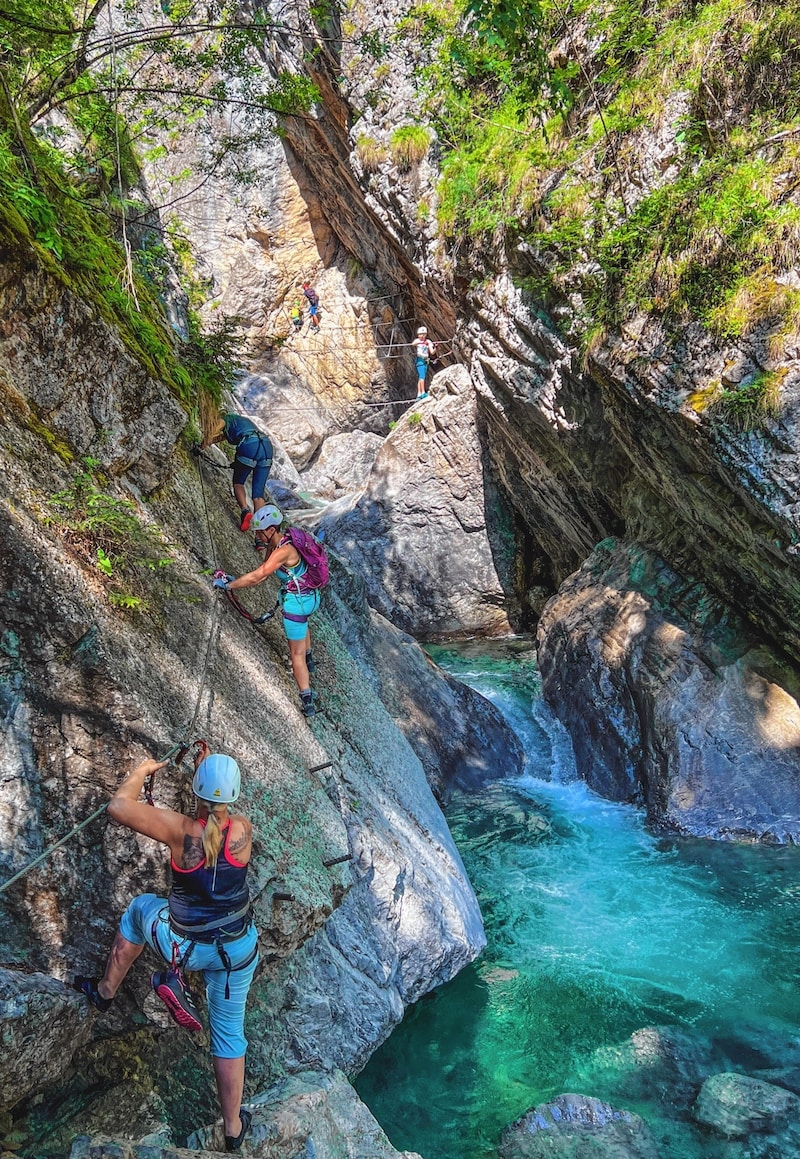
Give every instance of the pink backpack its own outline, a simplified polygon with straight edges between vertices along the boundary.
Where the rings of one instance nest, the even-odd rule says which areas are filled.
[[[291,583],[291,590],[299,590],[300,594],[325,587],[329,580],[329,567],[326,551],[321,543],[314,535],[302,528],[289,527],[280,540],[281,544],[291,543],[308,567],[303,575]]]

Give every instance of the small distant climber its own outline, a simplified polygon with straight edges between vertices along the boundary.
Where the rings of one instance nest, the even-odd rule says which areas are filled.
[[[170,847],[173,885],[167,899],[148,893],[134,898],[123,915],[101,980],[79,975],[72,985],[103,1013],[108,1010],[127,974],[148,943],[171,967],[152,974],[151,985],[176,1022],[186,1030],[203,1030],[196,1005],[183,976],[186,969],[202,972],[205,982],[214,1070],[224,1126],[226,1152],[238,1151],[251,1125],[251,1112],[242,1107],[247,1041],[244,1035],[245,1004],[259,957],[258,940],[246,879],[252,850],[252,825],[247,818],[228,809],[239,798],[241,781],[239,766],[229,755],[211,754],[203,741],[199,743],[192,789],[197,799],[197,818],[164,808],[153,808],[139,799],[145,781],[168,763],[146,759],[125,778],[108,804],[108,814],[119,823]]]
[[[414,343],[416,367],[418,376],[417,391],[417,399],[427,399],[429,395],[426,389],[426,378],[430,362],[436,355],[436,346],[427,336],[427,329],[424,325],[417,329],[417,336]]]
[[[245,532],[249,529],[253,511],[248,504],[245,484],[252,471],[252,482],[251,487],[253,507],[255,512],[265,505],[264,490],[271,470],[273,458],[273,446],[270,439],[249,419],[239,414],[227,413],[222,416],[222,430],[210,441],[215,442],[224,440],[235,446],[233,482],[233,491],[240,508],[240,529]]]
[[[290,314],[293,327],[295,332],[301,331],[303,326],[303,307],[299,300],[296,300],[293,306]]]
[[[310,689],[310,675],[316,670],[308,621],[320,605],[320,588],[327,584],[328,570],[325,550],[311,534],[302,529],[289,527],[282,532],[283,516],[277,507],[266,505],[254,514],[251,524],[258,548],[264,548],[267,554],[262,564],[253,571],[238,578],[229,576],[213,580],[213,586],[231,591],[257,585],[274,573],[281,582],[280,598],[284,630],[288,641],[292,669],[299,693],[303,716],[315,716],[316,693]]]
[[[306,280],[302,284],[302,292],[309,304],[309,310],[310,324],[313,329],[318,330],[320,325],[318,316],[319,304],[319,297],[314,287],[312,287],[310,282]]]

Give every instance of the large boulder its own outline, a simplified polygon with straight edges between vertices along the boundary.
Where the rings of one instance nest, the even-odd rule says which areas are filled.
[[[370,604],[401,629],[423,639],[438,634],[489,634],[509,631],[506,596],[510,588],[512,543],[503,536],[501,512],[492,485],[485,480],[474,393],[467,372],[459,366],[437,374],[432,387],[433,399],[415,406],[400,420],[382,445],[363,493],[347,505],[344,501],[326,510],[319,522],[329,541],[364,578]]]
[[[579,571],[571,575],[545,609],[538,629],[539,658],[545,698],[571,734],[579,772],[597,792],[616,800],[645,802],[651,820],[684,832],[709,837],[792,842],[800,839],[800,682],[794,669],[696,580],[678,575],[648,548],[609,541],[601,543]]]
[[[551,1102],[534,1107],[504,1131],[499,1149],[500,1159],[658,1159],[658,1152],[649,1127],[640,1117],[628,1111],[615,1109],[598,1099],[579,1094],[562,1094]]]
[[[331,436],[324,443],[319,455],[312,465],[303,472],[302,481],[304,489],[325,498],[334,499],[361,489],[367,481],[377,454],[384,441],[381,436],[365,431],[356,430]]]

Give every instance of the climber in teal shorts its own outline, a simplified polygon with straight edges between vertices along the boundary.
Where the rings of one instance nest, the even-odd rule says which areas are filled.
[[[320,587],[327,581],[327,563],[324,558],[324,551],[308,532],[290,527],[284,535],[279,532],[284,519],[278,508],[267,504],[254,514],[250,525],[256,536],[256,546],[265,548],[268,554],[262,564],[253,571],[238,578],[227,576],[213,580],[214,586],[230,591],[256,585],[274,573],[281,582],[281,605],[283,626],[288,641],[293,674],[298,687],[303,715],[309,717],[315,714],[315,694],[310,687],[310,675],[316,668],[313,658],[309,620],[320,604]],[[302,555],[293,541],[308,544],[309,549],[321,554],[324,571],[320,575],[319,566]]]

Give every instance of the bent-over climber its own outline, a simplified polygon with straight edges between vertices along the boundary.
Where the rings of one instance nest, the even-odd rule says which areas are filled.
[[[239,798],[241,779],[238,765],[229,755],[210,754],[203,741],[198,754],[192,788],[197,800],[197,819],[169,809],[152,807],[139,799],[145,781],[168,763],[145,759],[123,781],[108,805],[108,815],[123,825],[170,847],[173,886],[167,899],[148,893],[134,898],[123,915],[101,980],[77,975],[73,985],[99,1010],[105,1012],[147,942],[171,967],[153,974],[150,982],[176,1022],[187,1030],[202,1030],[197,1008],[182,973],[187,969],[201,971],[205,979],[214,1070],[223,1120],[226,1151],[238,1151],[250,1126],[251,1113],[242,1107],[247,1041],[244,1035],[245,1003],[258,960],[258,940],[246,881],[252,846],[252,825],[247,818],[228,809]]]
[[[284,631],[288,640],[292,670],[299,692],[303,716],[314,716],[316,694],[310,689],[310,676],[316,669],[312,648],[309,620],[320,604],[320,589],[327,581],[327,562],[323,548],[308,532],[298,528],[288,528],[282,533],[283,516],[277,507],[266,505],[253,515],[251,527],[255,532],[256,545],[267,553],[263,563],[253,571],[238,578],[228,576],[213,580],[214,586],[232,591],[257,585],[274,573],[281,582],[280,598]]]
[[[227,441],[235,446],[233,482],[233,491],[240,508],[240,528],[243,532],[248,530],[254,512],[265,505],[264,490],[271,470],[273,458],[273,446],[268,436],[249,419],[241,415],[226,412],[221,419],[221,427],[209,442]],[[245,484],[252,471],[251,486],[253,509],[248,504]]]
[[[417,400],[426,399],[430,396],[426,389],[426,378],[430,362],[436,355],[436,346],[427,336],[427,329],[424,325],[417,329],[417,340],[413,343],[415,351],[415,360],[418,379],[417,386]]]

